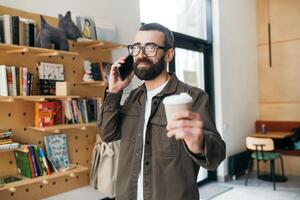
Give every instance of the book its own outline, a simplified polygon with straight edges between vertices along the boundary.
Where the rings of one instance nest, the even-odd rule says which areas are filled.
[[[32,162],[34,172],[34,176],[36,177],[40,176],[40,173],[37,161],[35,155],[33,147],[30,145],[28,145],[29,154],[30,154]]]
[[[6,184],[22,180],[21,178],[14,176],[9,175],[7,176],[1,176],[0,179],[0,187],[1,185],[4,186]]]
[[[5,43],[4,26],[4,18],[1,14],[0,16],[0,43]]]
[[[52,126],[54,125],[54,109],[53,102],[36,102],[35,107],[35,127],[39,128],[43,127]]]
[[[110,21],[102,19],[94,19],[94,21],[96,25],[96,30],[97,40],[106,41],[114,43],[118,42],[117,41],[117,34],[116,27],[114,23]]]
[[[48,164],[45,156],[44,151],[42,148],[38,148],[39,155],[41,159],[41,163],[42,161],[45,168],[46,174],[49,175],[51,174],[49,165]]]
[[[6,66],[4,65],[0,65],[0,96],[8,96],[8,92],[7,77]]]
[[[28,149],[21,149],[19,150],[15,150],[14,152],[16,161],[17,169],[18,173],[25,177],[32,178],[30,167],[30,165],[28,157],[29,152]]]
[[[12,71],[12,67],[10,66],[6,66],[7,83],[8,89],[8,96],[13,96],[13,82]]]
[[[44,140],[46,152],[47,152],[47,156],[51,161],[55,167],[56,169],[60,169],[68,167],[70,164],[69,156],[68,152],[67,139],[67,135],[65,134],[60,134],[56,135],[50,135],[44,136]]]
[[[41,62],[38,66],[39,81],[40,89],[40,94],[43,95],[55,95],[56,86],[56,82],[59,81],[64,81],[64,68],[63,64]]]
[[[20,145],[18,145],[20,144],[15,142],[13,143],[0,145],[0,152],[3,151],[5,151],[19,148]]]
[[[12,28],[11,26],[12,38],[12,44],[20,45],[19,44],[19,17],[17,16],[11,16],[11,24]]]
[[[13,91],[12,96],[17,96],[17,79],[16,72],[17,74],[16,68],[15,66],[11,66],[12,76],[12,86],[13,90],[12,88]]]
[[[12,39],[11,26],[12,28],[11,23],[12,23],[11,20],[11,16],[6,14],[4,15],[3,16],[4,32],[4,39],[6,44],[12,44]]]
[[[61,101],[64,114],[64,123],[67,124],[74,124],[75,122],[74,114],[72,108],[72,104],[70,100],[63,100]]]
[[[4,139],[0,139],[0,145],[6,144],[10,144],[13,143],[13,142],[11,138],[8,138]]]
[[[81,31],[82,33],[83,38],[91,39],[95,40],[97,39],[96,34],[96,28],[95,23],[93,19],[94,18],[83,16],[76,16],[76,24]]]

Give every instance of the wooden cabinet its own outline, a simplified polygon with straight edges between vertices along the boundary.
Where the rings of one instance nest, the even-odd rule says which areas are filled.
[[[257,40],[259,83],[260,109],[260,119],[267,120],[281,120],[300,121],[300,116],[299,108],[300,106],[300,85],[299,81],[300,67],[300,1],[294,0],[257,0]],[[270,24],[270,32],[271,40],[269,45],[269,39],[268,24]],[[270,57],[272,65],[270,67]]]

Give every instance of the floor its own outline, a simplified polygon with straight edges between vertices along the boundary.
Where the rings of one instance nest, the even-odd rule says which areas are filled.
[[[254,200],[252,199],[259,200],[264,200],[268,199],[275,200],[300,200],[300,177],[288,176],[288,182],[276,183],[276,191],[273,190],[272,182],[268,182],[259,180],[253,175],[248,179],[248,186],[244,186],[245,177],[239,177],[237,180],[224,183],[208,183],[212,185],[215,184],[222,184],[233,188],[211,199],[216,200]],[[200,195],[201,197],[201,192]]]
[[[273,191],[272,183],[259,180],[253,175],[248,179],[248,186],[244,186],[244,177],[240,177],[236,180],[223,183],[217,182],[207,184],[205,187],[213,187],[216,185],[229,186],[231,189],[209,199],[218,200],[264,200],[268,199],[275,200],[300,200],[300,177],[289,176],[287,182],[281,183],[277,183],[277,190]],[[103,196],[89,186],[87,186],[82,188],[50,197],[43,200],[72,200],[81,199],[98,200],[103,198]],[[201,195],[201,187],[200,189],[200,197]]]

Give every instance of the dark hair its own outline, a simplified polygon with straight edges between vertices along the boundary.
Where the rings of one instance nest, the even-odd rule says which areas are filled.
[[[84,22],[88,22],[89,26],[91,25],[89,20],[88,19],[84,19]]]
[[[164,46],[165,46],[167,50],[171,48],[173,48],[174,44],[174,37],[172,33],[169,29],[162,25],[157,23],[148,23],[150,24],[145,24],[140,27],[139,31],[153,31],[155,30],[163,33],[164,35]]]

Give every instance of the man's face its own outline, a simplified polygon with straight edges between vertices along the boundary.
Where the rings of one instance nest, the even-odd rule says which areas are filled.
[[[148,56],[143,53],[141,49],[140,53],[138,55],[134,57],[134,72],[137,77],[142,80],[152,80],[158,76],[162,73],[166,67],[166,63],[164,59],[165,51],[161,49],[157,49],[157,52],[155,56]],[[139,31],[136,35],[134,40],[134,44],[139,43],[143,46],[147,43],[153,43],[159,46],[164,46],[164,34],[158,31]]]

